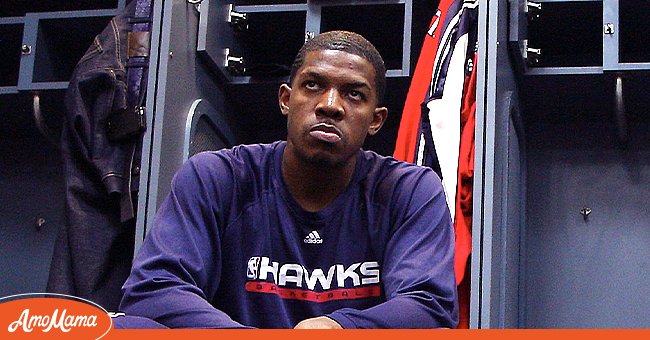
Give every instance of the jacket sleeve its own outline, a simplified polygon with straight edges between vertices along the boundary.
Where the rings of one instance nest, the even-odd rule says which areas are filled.
[[[396,186],[392,205],[390,209],[394,212],[392,232],[385,247],[382,279],[386,302],[364,310],[346,308],[338,310],[328,316],[346,328],[455,328],[458,322],[458,305],[454,269],[454,239],[453,228],[443,189],[437,176],[430,169],[402,180]]]
[[[132,271],[123,288],[124,295],[119,308],[128,315],[146,317],[171,328],[239,328],[246,327],[230,319],[228,315],[212,306],[209,301],[214,295],[221,279],[221,262],[220,219],[217,207],[226,198],[218,196],[229,189],[217,190],[218,186],[228,186],[231,181],[225,179],[217,184],[212,172],[225,172],[217,166],[211,166],[199,161],[204,155],[199,154],[188,161],[173,178],[171,192],[158,210],[154,224],[134,260]]]

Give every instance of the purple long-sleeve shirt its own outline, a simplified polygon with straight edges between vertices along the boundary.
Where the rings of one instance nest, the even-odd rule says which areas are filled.
[[[199,154],[190,159],[175,176],[170,194],[159,209],[154,225],[135,259],[131,274],[125,285],[120,309],[130,315],[144,316],[169,327],[214,328],[252,327],[261,328],[291,328],[303,319],[323,315],[330,317],[346,328],[419,328],[454,327],[459,319],[453,265],[453,228],[440,181],[433,171],[366,151],[360,151],[352,180],[344,191],[324,209],[315,213],[303,210],[289,193],[281,175],[281,165],[285,142],[271,144],[240,146],[233,149]]]

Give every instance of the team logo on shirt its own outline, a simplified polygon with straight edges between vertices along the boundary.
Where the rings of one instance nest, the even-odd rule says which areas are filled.
[[[321,244],[323,243],[323,239],[320,237],[319,233],[315,230],[311,232],[304,238],[303,242],[307,244]]]
[[[260,257],[251,257],[248,262],[247,269],[247,278],[251,279],[255,279],[257,277],[259,264],[260,262]]]
[[[370,261],[354,263],[348,266],[341,264],[335,264],[329,267],[326,272],[321,268],[309,269],[300,264],[292,263],[281,264],[277,262],[271,261],[269,257],[252,257],[248,260],[247,269],[247,278],[249,279],[244,288],[250,292],[266,293],[279,295],[282,299],[293,299],[317,302],[323,302],[335,300],[354,299],[381,296],[380,279],[380,264],[375,261]]]

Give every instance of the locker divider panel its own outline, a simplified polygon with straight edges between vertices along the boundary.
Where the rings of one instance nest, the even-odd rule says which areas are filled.
[[[520,267],[518,254],[520,246],[521,205],[508,194],[519,191],[519,182],[525,180],[518,165],[508,163],[519,161],[523,149],[513,116],[513,106],[517,106],[517,80],[512,69],[503,65],[509,65],[508,34],[507,26],[487,23],[508,22],[508,1],[490,1],[479,4],[479,26],[488,28],[479,32],[479,60],[477,64],[480,68],[477,86],[476,176],[474,181],[473,250],[470,328],[485,328],[517,327],[520,313],[518,292]]]

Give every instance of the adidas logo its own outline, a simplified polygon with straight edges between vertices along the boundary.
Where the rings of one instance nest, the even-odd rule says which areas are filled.
[[[314,230],[307,235],[304,240],[304,243],[309,244],[321,244],[323,243],[323,239],[320,236],[318,232]]]

